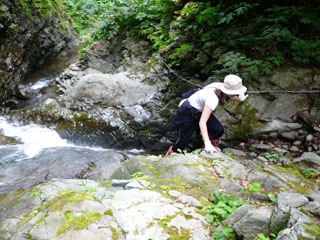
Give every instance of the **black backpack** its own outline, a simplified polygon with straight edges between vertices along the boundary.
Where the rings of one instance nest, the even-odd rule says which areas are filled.
[[[203,88],[195,88],[193,89],[192,89],[182,94],[182,98],[184,99],[188,98],[193,94]]]

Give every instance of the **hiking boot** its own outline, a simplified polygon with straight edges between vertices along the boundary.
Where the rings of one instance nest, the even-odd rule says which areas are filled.
[[[168,157],[169,156],[173,153],[175,152],[172,150],[173,146],[172,144],[169,149],[165,155],[164,157]]]

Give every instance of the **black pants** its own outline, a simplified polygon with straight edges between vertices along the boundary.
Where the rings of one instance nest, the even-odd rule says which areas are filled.
[[[179,108],[177,113],[172,124],[168,130],[171,131],[178,130],[178,138],[172,149],[175,153],[179,149],[183,150],[187,145],[195,130],[196,131],[200,131],[199,126],[199,121],[202,114],[198,110],[191,106],[187,99]],[[212,113],[207,122],[207,126],[209,137],[212,139],[220,138],[224,132],[224,128],[217,118],[213,115]]]

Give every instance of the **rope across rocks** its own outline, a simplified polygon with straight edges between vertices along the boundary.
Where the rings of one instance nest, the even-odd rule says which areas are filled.
[[[287,94],[316,94],[320,93],[320,90],[264,90],[260,91],[256,90],[250,90],[245,93],[250,94],[266,94],[270,93]],[[200,88],[204,87],[202,86],[201,86],[183,77],[182,77],[175,71],[168,66],[162,58],[161,58],[164,65],[168,70],[180,79],[188,83],[193,86]]]

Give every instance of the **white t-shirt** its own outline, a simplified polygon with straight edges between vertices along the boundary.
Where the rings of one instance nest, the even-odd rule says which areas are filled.
[[[224,84],[220,82],[216,82],[206,86],[206,87],[198,91],[192,95],[188,98],[189,101],[191,106],[195,108],[199,111],[202,112],[204,108],[205,105],[209,107],[212,111],[214,111],[218,105],[219,101],[219,100],[215,93],[215,89],[220,89],[223,85]]]

